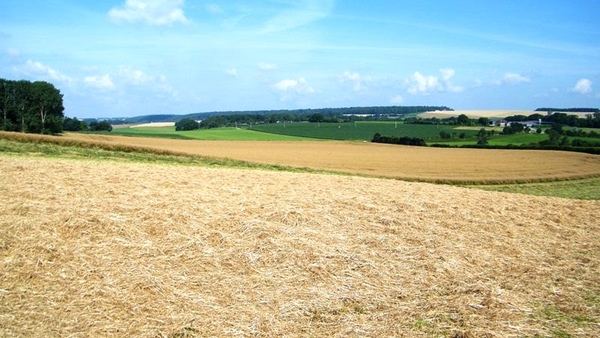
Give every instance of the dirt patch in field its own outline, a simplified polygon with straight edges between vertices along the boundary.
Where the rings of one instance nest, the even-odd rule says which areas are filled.
[[[420,180],[437,182],[448,181],[523,182],[544,180],[593,177],[600,175],[600,156],[569,152],[521,150],[449,149],[439,148],[414,147],[357,142],[317,141],[293,142],[257,141],[206,141],[141,138],[83,134],[67,134],[66,139],[131,145],[198,155],[233,159],[259,163],[312,168],[412,180]]]
[[[131,125],[130,128],[150,127],[166,127],[175,126],[175,122],[155,122],[151,123],[148,123]]]
[[[326,336],[489,337],[573,335],[587,337],[600,336],[600,241],[596,235],[600,230],[600,203],[488,192],[428,184],[364,178],[238,170],[0,157],[0,307],[0,336],[128,336],[151,337],[261,336],[266,337]]]

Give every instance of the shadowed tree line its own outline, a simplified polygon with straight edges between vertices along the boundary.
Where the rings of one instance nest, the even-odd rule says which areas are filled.
[[[41,81],[32,82],[24,80],[14,81],[12,80],[0,79],[0,130],[9,131],[15,131],[27,133],[58,134],[63,131],[63,96],[58,89],[49,83]]]

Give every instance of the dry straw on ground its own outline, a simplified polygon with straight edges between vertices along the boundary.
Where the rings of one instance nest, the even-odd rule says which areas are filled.
[[[442,336],[515,337],[567,334],[585,337],[600,336],[600,251],[598,201],[581,201],[487,192],[444,186],[379,179],[259,171],[0,157],[0,336],[85,337],[89,336],[194,337],[219,336],[304,337],[393,336],[420,337]]]

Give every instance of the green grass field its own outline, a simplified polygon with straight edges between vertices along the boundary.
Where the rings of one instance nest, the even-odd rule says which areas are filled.
[[[450,133],[454,132],[458,134],[464,132],[468,135],[475,135],[477,131],[466,130],[464,131],[455,130],[454,126],[440,125],[428,125],[406,124],[391,122],[361,122],[352,123],[282,123],[258,125],[252,126],[252,130],[261,131],[267,133],[321,139],[350,140],[365,140],[370,141],[377,132],[384,136],[415,137],[430,139],[438,138],[442,130]]]
[[[248,141],[297,141],[306,140],[306,138],[301,137],[276,134],[270,134],[249,129],[235,128],[225,128],[203,129],[188,131],[175,131],[174,127],[140,127],[138,128],[121,128],[115,129],[109,134],[114,135],[163,138],[184,139],[209,140],[225,140]]]
[[[548,140],[548,134],[538,134],[532,133],[528,134],[520,133],[522,134],[504,135],[495,135],[489,138],[488,139],[488,144],[492,146],[522,145],[523,144],[537,143],[541,141]],[[436,140],[435,143],[442,144],[446,144],[451,146],[474,145],[478,143],[476,137],[471,137],[473,138],[462,140],[457,138],[450,140]]]

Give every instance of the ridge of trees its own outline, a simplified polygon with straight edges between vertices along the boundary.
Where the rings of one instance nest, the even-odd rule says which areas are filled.
[[[200,124],[199,128],[207,129],[211,128],[254,124],[271,123],[282,121],[300,122],[304,121],[330,123],[349,122],[365,120],[376,120],[392,118],[402,118],[407,115],[439,110],[451,111],[453,109],[443,106],[380,106],[378,107],[361,107],[339,108],[308,109],[288,110],[263,111],[247,112],[231,112],[204,118]]]
[[[407,137],[403,136],[399,137],[395,136],[383,136],[379,133],[375,133],[373,138],[371,142],[376,143],[398,144],[399,145],[422,146],[426,146],[426,142],[423,138],[413,137]]]
[[[227,117],[231,120],[233,116],[241,115],[245,118],[237,118],[232,122],[245,123],[266,123],[271,120],[280,121],[297,121],[306,120],[311,114],[321,114],[326,117],[348,115],[372,115],[371,119],[376,119],[389,116],[401,116],[439,110],[444,111],[452,111],[453,109],[443,106],[372,106],[368,107],[323,108],[320,109],[268,110],[242,111],[220,111],[206,112],[178,115],[172,114],[146,115],[128,118],[120,118],[108,119],[113,124],[144,123],[178,121],[184,119],[189,119],[198,121],[208,119],[212,117]],[[355,117],[363,119],[368,117]]]
[[[48,82],[40,81],[33,82],[24,80],[13,81],[15,80],[0,79],[0,130],[9,131],[16,131],[28,133],[57,134],[63,131],[63,116],[64,118],[63,96],[58,89]]]
[[[600,113],[600,109],[596,108],[538,108],[534,111],[556,112],[573,112],[592,113]]]

